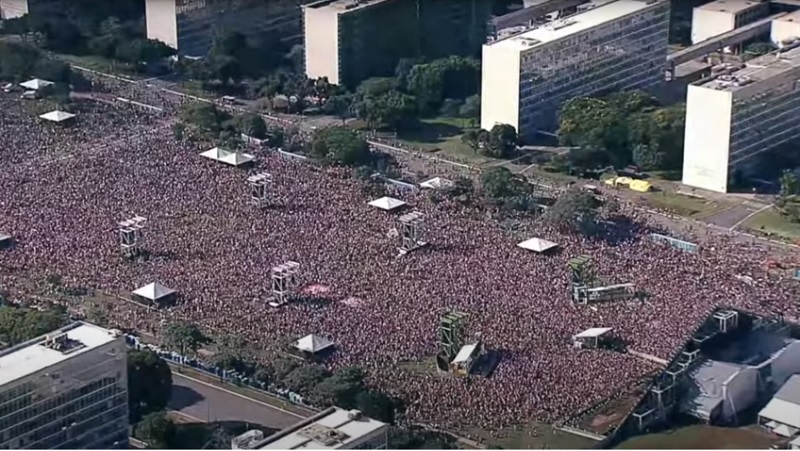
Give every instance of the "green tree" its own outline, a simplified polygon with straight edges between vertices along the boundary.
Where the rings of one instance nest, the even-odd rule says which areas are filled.
[[[628,134],[626,116],[614,105],[620,102],[611,102],[599,99],[582,97],[568,100],[562,108],[559,115],[560,121],[558,133],[560,144],[566,146],[573,146],[605,152],[609,161],[617,167],[623,167],[629,165],[631,158],[631,153],[628,147]]]
[[[506,124],[496,124],[489,132],[488,139],[488,145],[484,146],[484,153],[495,158],[508,158],[514,155],[516,152],[518,141],[517,132],[513,126]]]
[[[474,153],[478,153],[478,151],[489,145],[488,144],[490,139],[489,132],[485,130],[481,129],[470,129],[465,132],[461,137],[461,141],[468,145],[472,149]]]
[[[351,106],[354,100],[352,95],[346,94],[340,94],[338,95],[334,95],[327,99],[323,105],[323,111],[327,114],[336,116],[342,120],[343,126],[351,115]]]
[[[361,98],[376,98],[393,91],[397,90],[399,86],[397,81],[395,78],[387,77],[377,77],[364,80],[358,87],[355,94]]]
[[[634,164],[645,170],[650,170],[662,168],[662,154],[647,144],[638,144],[633,148],[632,155],[632,160]]]
[[[291,372],[282,380],[282,384],[291,391],[305,395],[309,395],[313,393],[316,386],[331,375],[324,366],[312,364],[298,367]]]
[[[368,164],[372,161],[372,155],[366,141],[354,131],[343,127],[331,127],[316,131],[312,141],[312,152],[318,158],[348,166],[356,166]]]
[[[236,124],[239,131],[251,137],[258,139],[265,139],[267,136],[267,126],[263,118],[259,114],[251,113],[246,113],[236,117]]]
[[[788,201],[792,197],[798,194],[800,187],[797,176],[795,175],[793,171],[787,169],[783,171],[779,180],[780,186],[779,197],[784,202]]]
[[[476,94],[466,98],[459,110],[459,116],[467,121],[471,126],[475,126],[480,117],[481,97]]]
[[[136,423],[146,414],[163,410],[166,406],[171,395],[172,387],[172,375],[169,365],[154,352],[150,350],[133,350],[128,353],[127,361],[129,406],[130,419],[132,423]]]
[[[330,377],[317,384],[313,393],[313,398],[321,405],[334,405],[346,409],[352,409],[356,407],[356,398],[359,393],[364,390],[364,375],[362,370],[357,367],[345,367],[338,370]]]
[[[286,358],[278,358],[273,362],[271,367],[272,373],[273,378],[278,381],[282,381],[290,374],[296,369],[300,367],[301,365],[299,361],[294,359]]]
[[[391,398],[380,392],[372,390],[361,391],[357,396],[355,400],[357,408],[367,416],[371,418],[391,424],[394,424],[396,409],[397,411],[397,403]]]
[[[577,187],[572,187],[557,200],[554,205],[549,208],[544,216],[545,221],[550,224],[560,228],[583,233],[589,233],[595,229],[598,203],[595,197],[589,193]]]
[[[227,118],[225,114],[217,109],[215,105],[207,102],[191,102],[183,105],[179,114],[181,122],[194,131],[207,138],[217,138],[222,129],[222,124]]]
[[[167,347],[186,357],[188,352],[194,355],[201,345],[209,342],[208,338],[204,336],[197,326],[193,324],[184,322],[175,322],[167,325],[164,333],[165,343]]]
[[[527,195],[530,189],[528,183],[518,176],[514,175],[510,170],[504,167],[493,167],[483,173],[481,179],[483,190],[487,197],[493,200],[500,200]]]
[[[459,117],[460,108],[461,108],[464,102],[459,99],[455,99],[449,98],[444,100],[440,108],[439,115],[446,117]]]
[[[2,305],[0,309],[0,341],[12,346],[57,330],[68,323],[68,318],[66,310],[60,307],[55,307],[43,310],[38,310]]]
[[[134,436],[148,444],[150,448],[159,449],[174,449],[176,440],[176,426],[166,415],[164,411],[155,411],[144,416],[134,427]]]

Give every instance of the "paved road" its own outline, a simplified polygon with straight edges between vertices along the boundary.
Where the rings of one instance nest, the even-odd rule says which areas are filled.
[[[259,424],[271,428],[280,429],[291,425],[299,421],[302,417],[294,413],[285,411],[261,402],[243,397],[237,394],[194,379],[188,378],[173,371],[173,389],[168,408],[199,421],[242,421]]]

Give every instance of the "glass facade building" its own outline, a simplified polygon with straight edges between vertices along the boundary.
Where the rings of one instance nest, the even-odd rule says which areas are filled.
[[[619,0],[598,5],[588,10],[485,45],[483,49],[483,66],[481,128],[490,129],[499,122],[515,126],[520,134],[529,136],[538,131],[553,131],[558,127],[557,113],[564,102],[574,97],[603,95],[610,92],[653,87],[663,81],[667,49],[670,7],[669,2],[656,0]]]
[[[301,21],[301,6],[312,0],[146,0],[146,14],[148,37],[160,40],[177,49],[182,54],[190,56],[202,56],[208,53],[217,30],[228,29],[240,32],[247,36],[257,37],[267,33],[273,33],[288,41],[299,38],[302,34]]]
[[[0,449],[124,449],[128,447],[128,404],[126,350],[123,338],[107,330],[84,323],[75,323],[51,334],[0,352]]]
[[[366,78],[394,76],[399,60],[406,58],[422,58],[429,60],[453,55],[477,56],[485,40],[491,11],[491,1],[485,0],[321,0],[303,7],[306,73],[309,78],[327,77],[331,83],[354,87]]]

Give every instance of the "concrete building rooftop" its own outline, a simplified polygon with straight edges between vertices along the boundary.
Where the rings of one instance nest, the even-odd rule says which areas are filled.
[[[310,418],[302,421],[293,426],[275,434],[256,445],[257,449],[273,449],[290,450],[317,449],[322,450],[331,449],[347,449],[349,444],[385,426],[385,423],[360,415],[355,419],[348,410],[331,407]]]
[[[735,14],[749,9],[762,3],[761,1],[753,0],[717,0],[697,7],[698,9],[710,11],[734,13]]]
[[[800,22],[800,10],[797,10],[774,19],[774,21],[783,22]]]
[[[334,11],[338,14],[343,14],[352,12],[363,9],[392,0],[323,0],[303,6],[304,8],[321,9],[325,8]]]
[[[800,67],[800,47],[786,51],[775,52],[755,58],[747,62],[744,67],[727,74],[705,82],[698,83],[698,86],[710,89],[735,92],[751,86],[757,90],[767,89],[772,86],[785,83],[783,75],[792,70]]]
[[[536,26],[520,33],[486,44],[490,46],[516,49],[520,52],[576,34],[645,9],[656,3],[660,3],[664,0],[594,0],[590,8],[574,15],[545,24]]]
[[[114,333],[106,329],[86,323],[77,322],[46,335],[4,350],[0,354],[0,386],[35,373],[114,341],[116,337]]]

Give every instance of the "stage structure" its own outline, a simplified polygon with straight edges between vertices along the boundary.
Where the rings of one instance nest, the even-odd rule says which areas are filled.
[[[272,177],[269,173],[263,172],[247,178],[247,182],[250,188],[250,200],[253,205],[260,208],[264,208],[269,204],[268,187],[272,180]]]
[[[573,298],[576,303],[581,304],[585,304],[617,300],[630,299],[635,296],[635,288],[634,284],[628,283],[618,284],[591,288],[587,286],[578,286],[573,289]]]
[[[574,286],[590,286],[595,282],[596,278],[592,262],[591,257],[583,255],[585,256],[579,256],[569,260],[568,265],[571,272],[571,281]]]
[[[475,363],[484,352],[484,345],[480,334],[476,334],[476,335],[470,344],[464,345],[458,352],[454,358],[450,363],[450,372],[456,376],[465,377],[469,375]]]
[[[635,288],[634,284],[629,283],[606,285],[602,284],[595,271],[591,257],[587,256],[579,256],[572,259],[567,263],[570,270],[572,290],[571,294],[574,301],[579,304],[586,304],[590,303],[633,298],[635,295]]]
[[[142,255],[144,236],[142,231],[147,221],[146,217],[134,216],[133,218],[119,222],[118,234],[121,254],[123,258],[132,259]]]
[[[398,218],[399,222],[398,234],[400,239],[400,245],[399,249],[401,256],[416,249],[426,246],[428,243],[423,241],[424,231],[423,227],[424,219],[424,215],[418,211],[414,211],[403,215]]]
[[[273,307],[279,307],[288,303],[292,291],[296,285],[296,274],[299,268],[299,263],[291,261],[272,268],[271,272],[273,300],[268,304]]]
[[[466,324],[468,316],[465,312],[451,311],[442,316],[439,329],[440,341],[440,356],[446,361],[446,365],[453,361],[464,344],[465,338]]]

